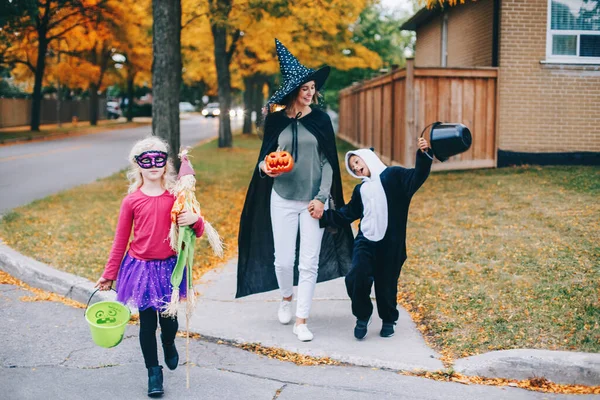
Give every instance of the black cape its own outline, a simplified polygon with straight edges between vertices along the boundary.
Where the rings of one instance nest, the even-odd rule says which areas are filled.
[[[248,189],[244,206],[241,216],[238,240],[239,252],[237,278],[237,289],[236,298],[277,289],[278,287],[274,265],[274,248],[270,210],[270,200],[273,178],[259,176],[258,163],[264,159],[266,155],[277,149],[279,135],[292,121],[282,110],[268,115],[265,122],[263,142],[255,169]],[[351,227],[347,225],[336,231],[326,229],[323,236],[320,253],[317,283],[347,275],[351,265],[353,238]],[[329,116],[324,112],[316,108],[300,120],[306,129],[316,137],[320,151],[324,153],[333,169],[333,178],[330,193],[336,208],[344,206],[340,172],[334,132]],[[297,284],[297,268],[295,268],[294,284]],[[298,244],[296,250],[296,267],[298,263]]]

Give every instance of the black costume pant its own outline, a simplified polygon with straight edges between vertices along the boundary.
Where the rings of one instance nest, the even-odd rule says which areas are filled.
[[[375,294],[378,313],[383,322],[396,322],[399,315],[397,308],[397,285],[402,265],[390,265],[384,261],[384,249],[381,242],[373,242],[365,238],[359,233],[354,244],[352,267],[345,279],[347,291],[352,303],[352,311],[354,316],[361,320],[369,320],[373,311],[373,307],[370,296],[372,284],[375,283]]]
[[[178,323],[177,318],[165,317],[161,316],[156,310],[149,308],[139,312],[140,330],[139,339],[146,367],[148,368],[158,366],[158,355],[156,335],[157,326],[157,322],[160,323],[163,344],[174,344],[175,336],[178,330]]]

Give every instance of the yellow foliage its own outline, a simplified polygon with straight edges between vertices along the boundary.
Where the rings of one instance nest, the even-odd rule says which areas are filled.
[[[381,59],[377,54],[352,41],[352,33],[350,29],[370,0],[339,0],[289,3],[276,17],[265,10],[270,4],[265,1],[232,0],[232,9],[225,21],[209,11],[208,0],[182,0],[182,49],[184,61],[184,80],[190,82],[202,80],[215,90],[216,86],[216,72],[214,62],[214,47],[210,21],[218,20],[226,25],[230,34],[228,40],[228,48],[236,31],[241,32],[231,64],[232,87],[242,88],[242,78],[256,74],[267,75],[277,74],[279,70],[275,49],[274,38],[281,40],[304,65],[314,68],[327,64],[343,70],[354,68],[378,68],[381,64]]]
[[[18,21],[10,21],[0,32],[0,53],[7,64],[16,63],[13,74],[17,81],[33,84],[34,71],[37,67],[37,57],[40,40],[48,42],[44,80],[44,85],[59,83],[75,88],[87,88],[93,85],[101,89],[121,78],[123,74],[114,66],[127,67],[127,72],[135,74],[142,72],[140,76],[147,80],[151,65],[151,16],[149,0],[83,0],[79,8],[68,2],[58,2],[54,0],[37,0],[40,11],[39,19],[48,18],[48,31],[45,38],[39,38],[34,17],[24,17]],[[128,59],[124,65],[116,63],[112,56],[116,54],[122,54]]]
[[[432,8],[438,5],[445,6],[443,5],[454,6],[459,3],[464,5],[465,0],[419,0],[420,3],[426,3],[424,4],[428,7],[426,8]],[[471,1],[475,1],[477,0],[473,0]]]

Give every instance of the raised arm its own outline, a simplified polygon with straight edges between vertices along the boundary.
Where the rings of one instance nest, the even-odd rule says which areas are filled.
[[[428,149],[427,152],[423,152],[420,150],[417,151],[415,168],[408,170],[409,172],[408,178],[406,184],[406,190],[411,198],[427,179],[431,169],[433,155],[431,149]]]

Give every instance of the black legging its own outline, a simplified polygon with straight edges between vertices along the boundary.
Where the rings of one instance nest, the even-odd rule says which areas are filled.
[[[158,366],[157,342],[156,338],[157,322],[160,323],[162,334],[162,343],[168,345],[174,343],[175,338],[178,328],[178,323],[177,318],[163,317],[155,309],[149,308],[139,312],[140,330],[139,339],[146,367],[148,368]]]

